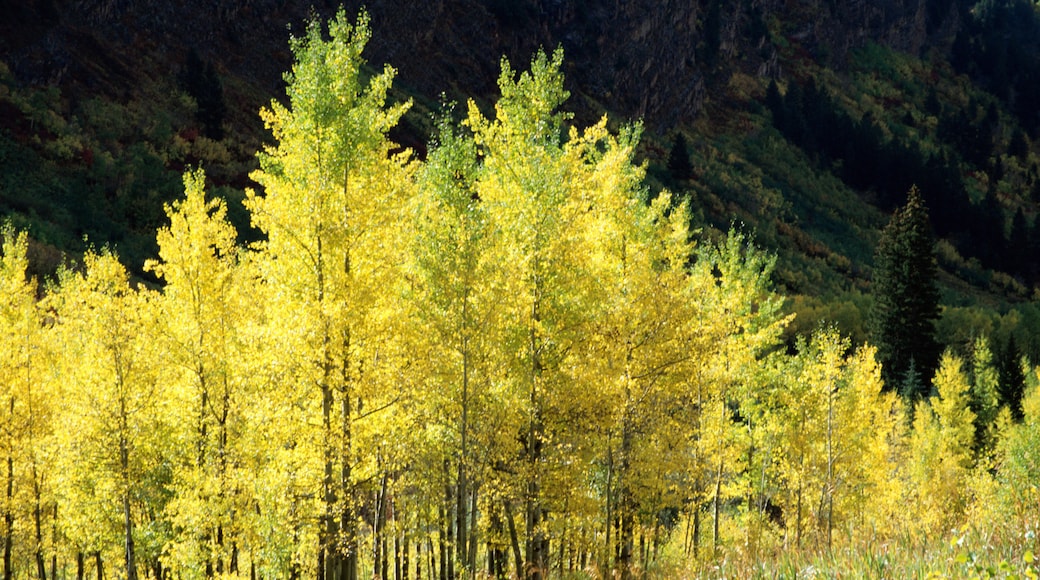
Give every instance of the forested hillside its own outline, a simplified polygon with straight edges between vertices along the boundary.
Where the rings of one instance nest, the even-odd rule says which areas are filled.
[[[1029,358],[977,331],[966,351],[928,352],[911,336],[909,353],[883,317],[890,307],[917,321],[932,340],[940,306],[927,204],[914,187],[881,233],[874,278],[894,305],[877,300],[874,345],[854,343],[830,325],[788,341],[791,320],[775,283],[777,259],[736,228],[718,237],[691,229],[697,189],[658,190],[639,161],[644,128],[638,123],[580,122],[569,110],[562,51],[537,52],[528,66],[502,61],[494,105],[447,104],[437,113],[424,157],[389,137],[413,103],[393,97],[395,69],[367,67],[363,54],[372,33],[368,16],[340,13],[328,22],[316,18],[293,42],[285,101],[273,100],[260,113],[271,138],[258,154],[240,210],[253,243],[243,244],[226,201],[202,169],[187,170],[155,233],[156,251],[137,280],[111,249],[91,249],[44,280],[29,273],[30,238],[10,225],[4,231],[0,263],[2,399],[2,536],[4,577],[251,578],[661,577],[832,574],[891,576],[1036,575],[1040,378]],[[793,86],[767,89],[783,130],[797,116]],[[679,154],[670,169],[685,170]]]
[[[368,10],[267,1],[210,3],[205,11],[174,2],[0,2],[0,212],[6,219],[0,256],[0,541],[4,577],[325,578],[870,576],[1037,577],[1040,310],[1036,306],[1040,153],[1036,147],[1040,17],[1033,3],[1018,0],[887,2],[482,2],[376,3]]]

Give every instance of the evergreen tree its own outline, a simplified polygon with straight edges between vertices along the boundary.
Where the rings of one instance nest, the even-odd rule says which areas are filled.
[[[1005,348],[1001,351],[998,363],[999,378],[998,393],[1000,405],[1008,407],[1013,419],[1017,422],[1022,421],[1023,417],[1022,399],[1025,388],[1025,379],[1021,362],[1021,354],[1013,335],[1008,340]]]
[[[873,342],[877,345],[886,385],[893,386],[906,375],[913,359],[922,376],[931,377],[940,350],[935,337],[934,322],[939,313],[938,302],[939,296],[935,281],[937,268],[933,240],[926,207],[918,189],[913,186],[909,191],[907,204],[896,211],[883,232],[875,256],[873,285],[874,305],[870,320],[870,328]]]
[[[691,162],[686,140],[682,133],[678,132],[673,142],[668,161],[668,169],[673,179],[680,181],[686,181],[691,179],[693,175],[693,168]]]
[[[185,91],[196,101],[197,107],[195,118],[201,124],[206,137],[216,140],[221,140],[224,136],[224,129],[223,125],[227,111],[222,83],[212,63],[203,60],[193,47],[187,55],[182,80]]]
[[[718,61],[719,52],[721,45],[721,0],[714,0],[709,3],[703,23],[703,28],[702,33],[703,43],[700,47],[701,58],[708,68],[714,68]]]

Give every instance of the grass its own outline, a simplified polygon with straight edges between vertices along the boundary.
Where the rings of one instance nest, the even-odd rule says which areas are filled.
[[[1036,579],[1040,572],[1035,553],[1036,537],[1028,531],[1018,535],[1016,546],[999,542],[991,533],[973,528],[961,530],[953,529],[941,537],[926,538],[909,535],[883,542],[866,542],[842,546],[831,550],[810,548],[794,549],[777,548],[760,559],[741,558],[738,551],[723,552],[718,559],[705,562],[683,561],[681,557],[657,564],[647,575],[662,578],[738,578],[761,579],[860,578],[924,579],[955,578]]]

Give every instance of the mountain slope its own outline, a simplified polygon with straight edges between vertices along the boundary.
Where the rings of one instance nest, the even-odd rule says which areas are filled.
[[[800,313],[799,332],[827,318],[861,339],[876,234],[911,183],[920,185],[934,213],[947,304],[1003,312],[1010,301],[1025,309],[1038,273],[1029,259],[1039,186],[1028,86],[1008,66],[1023,68],[1038,51],[1027,42],[1007,44],[1024,26],[1020,2],[933,0],[841,1],[754,1],[462,0],[407,3],[397,0],[367,3],[374,33],[366,55],[373,69],[388,63],[397,68],[396,97],[416,99],[416,106],[393,137],[423,155],[431,114],[442,100],[492,102],[502,56],[522,68],[537,48],[561,46],[577,124],[589,124],[608,111],[613,122],[642,121],[648,130],[642,153],[650,165],[650,188],[668,187],[690,198],[707,233],[735,225],[754,231],[757,241],[780,255],[777,282]],[[34,235],[39,273],[52,269],[62,252],[81,252],[84,236],[92,244],[113,244],[134,270],[154,253],[154,229],[163,222],[162,205],[179,195],[181,170],[191,165],[205,165],[217,194],[238,203],[265,135],[256,110],[282,93],[281,75],[291,64],[287,38],[312,16],[327,17],[339,3],[268,0],[211,2],[111,0],[0,1],[0,130],[0,210]],[[676,131],[686,134],[694,172],[692,180],[676,180],[665,167]],[[239,209],[236,224],[244,241],[253,235]],[[361,2],[347,2],[347,12],[357,12]]]

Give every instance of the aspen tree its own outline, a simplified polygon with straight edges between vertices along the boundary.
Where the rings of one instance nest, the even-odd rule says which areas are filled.
[[[975,416],[974,425],[975,439],[973,443],[973,453],[978,459],[988,458],[996,444],[996,420],[999,409],[999,372],[988,339],[981,336],[974,341],[971,360],[971,387],[969,393],[969,405]]]
[[[915,414],[910,443],[910,472],[912,492],[920,511],[914,515],[917,522],[926,531],[934,531],[955,525],[965,506],[964,487],[973,462],[972,448],[975,435],[974,423],[975,417],[969,406],[969,381],[963,370],[963,361],[948,351],[942,355],[933,383],[939,395],[919,404]]]
[[[249,499],[242,496],[239,467],[242,463],[240,438],[245,430],[242,412],[247,378],[236,360],[244,350],[238,333],[251,314],[250,304],[243,294],[243,272],[238,265],[235,230],[226,220],[226,206],[221,199],[205,199],[205,174],[200,170],[184,175],[185,197],[165,208],[170,225],[158,231],[159,260],[145,265],[166,283],[158,303],[161,313],[159,332],[167,345],[168,358],[162,361],[171,385],[172,424],[179,426],[176,439],[187,444],[180,450],[175,477],[175,498],[171,504],[172,520],[179,534],[170,550],[182,576],[238,573],[241,515],[249,512]]]
[[[488,121],[471,101],[467,122],[484,159],[477,195],[488,207],[492,226],[502,236],[495,259],[502,267],[499,275],[509,301],[503,305],[505,318],[510,321],[502,347],[510,363],[511,390],[524,394],[524,406],[521,410],[526,424],[521,435],[523,460],[520,464],[524,510],[524,569],[517,572],[527,578],[542,579],[547,572],[549,541],[545,520],[545,479],[551,451],[546,435],[552,427],[547,411],[568,386],[564,361],[575,340],[579,305],[574,290],[582,273],[576,217],[579,207],[569,186],[572,167],[565,160],[560,142],[566,115],[556,111],[567,96],[559,70],[563,54],[558,51],[551,57],[539,52],[532,63],[531,70],[517,75],[504,60],[498,83],[502,94],[495,106],[496,118]]]
[[[278,349],[299,354],[284,370],[298,390],[312,392],[306,423],[319,425],[309,439],[318,443],[321,466],[317,472],[299,473],[319,509],[317,559],[299,557],[318,564],[318,576],[351,580],[357,576],[359,541],[359,504],[362,495],[357,486],[373,457],[360,444],[381,417],[363,419],[394,405],[400,393],[401,348],[395,337],[394,305],[401,291],[400,272],[405,200],[409,192],[407,154],[391,154],[393,144],[385,137],[409,105],[386,106],[386,99],[395,71],[389,67],[365,81],[361,54],[370,36],[366,13],[351,25],[342,9],[329,24],[329,38],[325,40],[320,22],[311,22],[304,36],[291,41],[296,63],[287,77],[288,108],[275,101],[261,114],[277,143],[259,154],[260,169],[251,176],[264,187],[263,193],[247,191],[247,204],[255,225],[268,236],[260,248],[259,268],[265,283],[271,286],[270,323],[279,329]],[[306,454],[305,441],[284,441],[288,445]]]
[[[617,137],[607,133],[605,119],[579,136],[573,132],[568,147],[581,154],[588,169],[577,189],[591,208],[582,218],[589,274],[583,294],[590,321],[584,343],[586,367],[577,378],[594,393],[591,408],[601,409],[601,420],[588,423],[606,443],[599,452],[608,471],[604,504],[606,543],[600,565],[609,571],[615,544],[621,577],[628,578],[635,562],[634,535],[638,516],[661,496],[668,452],[656,443],[667,437],[664,411],[674,403],[689,354],[683,347],[680,330],[690,314],[685,310],[686,260],[692,250],[687,229],[688,217],[685,205],[672,209],[670,196],[665,192],[647,205],[642,185],[643,171],[632,159],[639,136],[639,127],[624,129]],[[616,520],[618,537],[609,539]]]
[[[491,397],[492,382],[500,380],[496,368],[500,366],[493,353],[501,320],[501,292],[491,271],[489,246],[494,242],[487,207],[475,189],[479,166],[473,137],[453,128],[446,117],[441,121],[436,143],[419,175],[415,211],[415,239],[411,254],[416,285],[411,298],[427,341],[426,404],[435,410],[429,426],[450,434],[443,454],[452,466],[449,489],[441,492],[450,496],[448,511],[454,514],[447,526],[456,572],[471,577],[475,574],[478,538],[476,505],[492,456],[488,453],[494,436],[491,405],[502,405]]]
[[[140,534],[138,530],[159,524],[153,517],[164,510],[164,486],[168,478],[163,457],[163,442],[169,439],[158,409],[164,399],[158,376],[153,297],[147,291],[131,289],[125,269],[111,253],[89,253],[84,257],[85,273],[65,273],[53,303],[66,354],[62,379],[72,387],[62,394],[60,470],[63,478],[59,508],[65,515],[66,533],[75,544],[105,553],[118,545],[127,579],[137,579],[140,567],[153,563],[139,561],[142,550],[154,557],[164,540],[161,534]]]
[[[835,492],[841,494],[833,500],[839,519],[839,529],[855,524],[857,532],[867,539],[886,537],[896,532],[894,525],[905,508],[902,502],[904,491],[899,473],[902,457],[901,451],[905,438],[904,412],[898,393],[885,391],[875,347],[864,345],[845,358],[842,386],[836,409],[841,426],[838,436],[840,448],[836,454],[838,460],[835,478]]]
[[[720,530],[721,508],[727,493],[739,497],[747,493],[749,481],[737,482],[733,476],[741,470],[733,463],[736,456],[746,465],[754,463],[765,469],[764,458],[754,457],[758,448],[753,439],[762,422],[758,391],[766,379],[762,372],[768,358],[780,343],[780,334],[790,318],[779,315],[783,300],[770,289],[769,277],[776,259],[753,247],[742,233],[731,231],[725,239],[699,248],[688,279],[687,299],[693,309],[684,331],[686,347],[696,356],[687,385],[693,402],[694,420],[693,447],[695,496],[709,500],[712,507],[713,547],[717,553],[721,540]],[[733,421],[724,429],[739,428],[743,433],[724,434],[721,416],[725,409],[738,410],[744,424]],[[720,417],[705,415],[710,409]]]
[[[45,372],[50,361],[43,313],[38,306],[36,281],[26,278],[28,238],[24,232],[18,233],[8,224],[0,228],[3,243],[0,252],[0,417],[0,451],[2,510],[3,578],[12,578],[17,567],[31,568],[28,562],[15,564],[14,553],[16,547],[23,553],[31,553],[37,577],[46,579],[45,552],[50,550],[47,518],[52,512],[54,471],[50,465],[53,399],[47,388]]]

